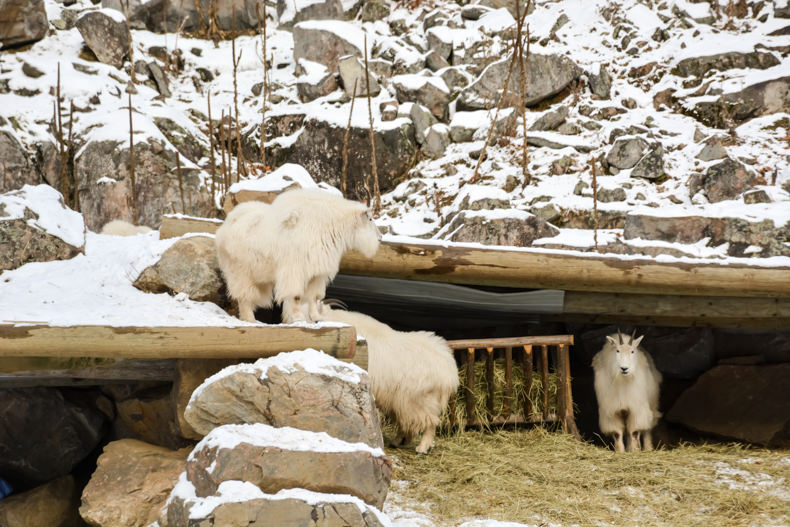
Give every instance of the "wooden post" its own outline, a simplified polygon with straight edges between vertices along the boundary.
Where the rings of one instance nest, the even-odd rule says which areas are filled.
[[[531,391],[532,385],[533,360],[532,351],[532,345],[524,345],[523,348],[524,353],[522,361],[522,369],[525,379],[525,394],[523,404],[524,420],[529,422],[532,412],[531,402],[529,396]]]
[[[565,370],[563,375],[565,403],[565,413],[562,417],[565,431],[573,435],[577,438],[582,438],[575,422],[571,384],[570,362],[569,353],[569,346],[563,344],[559,346],[559,356],[564,357],[563,361],[565,366]]]
[[[511,416],[511,407],[513,395],[512,376],[512,347],[507,347],[505,350],[505,388],[503,408],[503,415],[506,420]]]
[[[493,347],[487,347],[486,364],[487,403],[487,413],[490,424],[493,421],[494,415],[494,364]]]
[[[542,391],[542,412],[543,422],[547,421],[549,417],[548,400],[548,346],[544,345],[540,345],[541,353],[540,357],[541,367]]]
[[[556,411],[557,415],[557,418],[561,424],[564,431],[566,431],[565,417],[567,410],[567,399],[565,391],[566,387],[565,381],[566,371],[565,357],[561,350],[556,355],[557,359],[554,370],[558,380],[557,407]]]
[[[471,347],[467,349],[466,380],[466,403],[467,425],[476,424],[475,413],[475,397],[474,393],[475,379],[474,371],[475,353],[475,348]]]

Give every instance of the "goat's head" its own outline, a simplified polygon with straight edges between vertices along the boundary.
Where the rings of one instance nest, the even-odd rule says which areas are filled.
[[[607,341],[613,346],[615,356],[616,374],[627,376],[633,373],[637,366],[638,354],[639,352],[638,347],[644,336],[635,337],[635,332],[630,336],[618,333],[606,337]]]
[[[363,254],[366,258],[372,258],[378,250],[382,235],[375,223],[372,213],[368,208],[359,213],[357,225],[354,234],[354,239],[352,248],[357,250]]]

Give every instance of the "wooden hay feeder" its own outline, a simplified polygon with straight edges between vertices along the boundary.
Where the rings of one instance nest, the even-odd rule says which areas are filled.
[[[569,358],[569,350],[573,342],[573,335],[554,335],[522,337],[448,341],[459,366],[462,383],[458,398],[450,401],[449,426],[485,426],[509,424],[538,424],[557,423],[565,431],[578,437],[579,433],[574,419]],[[460,401],[465,411],[460,419],[457,406]],[[481,411],[483,397],[486,407]],[[553,366],[550,374],[550,362]]]

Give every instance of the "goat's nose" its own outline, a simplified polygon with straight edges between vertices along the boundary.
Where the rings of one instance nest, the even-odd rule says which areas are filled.
[[[622,367],[620,368],[622,373],[626,373],[628,372],[628,368],[626,367]]]

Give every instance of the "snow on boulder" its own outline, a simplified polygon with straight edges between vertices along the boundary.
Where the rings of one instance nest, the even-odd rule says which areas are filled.
[[[25,184],[36,184],[39,180],[39,176],[28,161],[28,155],[25,149],[12,130],[0,130],[0,158],[3,170],[0,174],[0,192],[6,192],[19,189]]]
[[[196,495],[203,498],[218,494],[221,483],[229,481],[250,482],[266,493],[275,493],[283,489],[302,488],[312,491],[333,494],[350,494],[377,508],[382,506],[386,497],[391,477],[392,464],[381,448],[373,448],[363,443],[351,443],[334,438],[323,432],[318,433],[287,427],[277,428],[260,424],[226,425],[213,429],[195,448],[187,460],[186,478],[194,486]]]
[[[227,481],[220,484],[216,495],[200,498],[196,496],[194,487],[183,473],[178,484],[174,489],[161,523],[162,527],[179,527],[187,525],[227,525],[230,518],[243,518],[244,524],[257,525],[342,525],[346,527],[382,527],[389,524],[388,519],[377,509],[350,495],[319,493],[297,488],[281,490],[275,494],[266,494],[250,482]]]
[[[255,363],[227,367],[206,380],[194,392],[184,413],[185,420],[199,433],[206,434],[218,426],[228,424],[263,423],[276,427],[286,426],[317,432],[325,432],[344,441],[365,443],[374,447],[383,447],[383,441],[367,373],[357,366],[337,360],[321,352],[309,349],[259,360]]]
[[[44,0],[0,0],[0,47],[11,47],[37,41],[42,39],[47,35],[48,23]]]
[[[533,241],[539,238],[545,238],[557,236],[560,232],[558,228],[525,211],[505,209],[496,210],[464,211],[458,214],[447,227],[443,228],[444,234],[440,237],[447,240],[457,242],[473,242],[485,245],[493,245],[522,247],[531,245]]]
[[[312,178],[307,170],[300,165],[292,163],[287,163],[259,178],[242,180],[231,185],[223,200],[223,208],[227,214],[238,204],[248,201],[261,201],[269,204],[281,193],[288,190],[303,188],[314,188],[319,187]],[[329,190],[331,186],[324,189]]]
[[[85,226],[82,215],[66,207],[61,194],[48,185],[25,185],[22,189],[0,195],[0,271],[14,269],[30,262],[43,262],[71,258],[84,251],[85,241]]]
[[[123,14],[115,9],[105,8],[85,13],[77,20],[76,25],[86,44],[101,62],[120,68],[122,67],[124,57],[128,54],[130,47],[130,36],[126,24],[126,20]]]
[[[339,59],[344,56],[349,55],[364,56],[364,44],[365,32],[357,26],[348,22],[332,20],[304,21],[295,25],[293,29],[294,48],[293,46],[294,60],[297,64],[301,58],[324,65],[332,73],[337,72]],[[372,42],[367,42],[370,47]]]
[[[277,0],[277,13],[280,27],[290,27],[297,23],[310,20],[341,20],[345,18],[345,13],[343,3],[339,0]]]
[[[446,122],[449,116],[450,91],[443,79],[437,76],[426,76],[415,74],[405,74],[392,77],[391,83],[395,90],[399,103],[416,102],[428,108],[437,119]]]
[[[790,113],[790,76],[780,77],[750,85],[741,90],[724,94],[712,100],[710,96],[698,97],[691,97],[682,101],[683,112],[695,118],[706,125],[711,127],[725,129],[734,124],[738,125],[756,117],[777,113]]]

